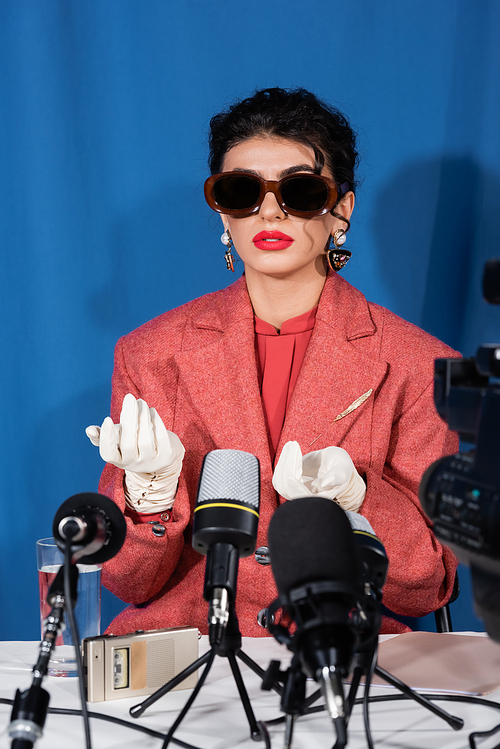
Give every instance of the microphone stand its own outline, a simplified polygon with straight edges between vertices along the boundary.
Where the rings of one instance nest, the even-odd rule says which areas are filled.
[[[170,729],[165,739],[162,749],[166,749],[175,732],[194,702],[210,670],[216,655],[228,658],[231,669],[246,715],[250,729],[251,738],[256,741],[261,740],[263,736],[255,717],[242,677],[236,658],[238,658],[263,680],[266,672],[241,649],[242,639],[233,602],[229,609],[229,619],[219,643],[211,641],[211,649],[141,703],[131,708],[129,712],[132,717],[139,718],[145,710],[170,691],[200,667],[205,664],[203,672],[186,704]],[[281,696],[283,690],[277,683],[273,683],[267,688],[272,688]]]
[[[49,693],[41,687],[42,680],[47,673],[50,658],[63,622],[64,613],[66,608],[66,599],[64,591],[64,566],[61,566],[51,586],[47,598],[51,603],[51,611],[46,620],[45,628],[40,647],[38,660],[33,668],[33,678],[31,686],[23,692],[17,689],[14,701],[8,733],[12,740],[11,749],[30,749],[42,735],[47,714],[50,697]],[[77,594],[78,570],[75,564],[70,567],[70,591],[71,599],[76,602]]]
[[[364,711],[366,732],[369,733],[368,710],[368,702],[371,677],[373,673],[395,688],[445,721],[455,730],[460,730],[464,724],[463,719],[452,715],[384,669],[377,665],[379,621],[375,621],[366,636],[362,637],[356,648],[354,656],[354,667],[349,692],[345,700],[345,716],[344,725],[346,730],[355,703],[357,691],[361,682],[361,678],[365,676]],[[275,627],[274,637],[287,646],[294,654],[289,668],[285,671],[280,671],[280,661],[272,661],[264,675],[262,689],[275,688],[275,684],[283,683],[284,687],[281,694],[281,709],[285,714],[285,726],[284,749],[291,749],[294,726],[298,717],[306,713],[308,709],[321,695],[320,688],[306,698],[306,677],[302,670],[299,657],[291,645],[293,638],[286,637],[285,630]],[[337,740],[335,747],[345,746],[348,737],[340,724],[336,722]],[[274,604],[270,608],[273,615],[278,607]],[[324,710],[326,705],[322,705],[312,710]],[[337,734],[340,727],[343,735]]]
[[[461,729],[465,723],[462,719],[452,715],[435,704],[425,696],[413,689],[398,678],[378,665],[377,661],[378,649],[378,636],[373,636],[358,645],[355,654],[355,664],[350,688],[346,703],[346,714],[349,719],[355,700],[362,675],[366,677],[365,688],[365,693],[369,690],[372,672],[392,686],[445,721],[455,730]]]
[[[305,692],[306,677],[301,669],[299,657],[295,653],[290,666],[285,672],[280,671],[280,661],[271,661],[263,680],[262,689],[270,689],[272,684],[283,681],[284,687],[280,708],[285,714],[285,724],[284,749],[291,749],[294,728],[297,718],[306,713],[308,709],[321,695],[321,690],[317,690],[306,699]],[[462,719],[452,715],[436,705],[423,695],[417,692],[396,677],[377,665],[373,668],[376,663],[378,645],[376,637],[373,642],[358,649],[355,655],[357,662],[353,671],[349,692],[345,701],[345,727],[347,728],[362,676],[367,677],[371,670],[385,681],[406,695],[444,720],[455,730],[461,729],[465,723]],[[369,692],[369,684],[365,683],[364,705],[365,709],[365,727],[369,731],[367,707]],[[339,737],[335,746],[344,746],[347,742],[347,736]],[[322,705],[312,710],[324,710],[326,706]]]
[[[298,655],[294,654],[289,668],[285,671],[280,671],[280,662],[276,660],[271,661],[262,681],[262,690],[269,690],[281,682],[284,686],[281,695],[280,709],[285,713],[285,736],[284,749],[290,749],[292,744],[293,732],[296,720],[305,710],[311,704],[320,696],[320,690],[318,690],[306,700],[305,694],[306,690],[306,676],[302,670]]]

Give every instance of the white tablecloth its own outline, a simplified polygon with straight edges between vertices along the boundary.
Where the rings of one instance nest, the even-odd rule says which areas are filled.
[[[434,747],[441,749],[467,749],[469,731],[489,729],[500,722],[500,712],[460,703],[439,703],[446,709],[465,720],[465,728],[458,732],[420,706],[404,701],[373,705],[370,712],[373,737],[377,747],[407,747],[411,749]],[[228,749],[264,746],[263,742],[256,743],[250,739],[248,725],[227,659],[216,657],[212,670],[196,701],[175,736],[202,749]],[[0,697],[13,698],[16,688],[24,689],[31,684],[31,669],[37,658],[38,642],[0,642]],[[91,720],[91,729],[94,749],[159,749],[162,743],[159,739],[101,721]],[[43,736],[35,745],[41,749],[78,749],[85,746],[81,717],[48,715]],[[333,746],[335,735],[326,712],[298,719],[294,732],[293,749],[328,749]],[[137,721],[164,733],[171,726],[187,698],[188,692],[178,691],[164,696]],[[243,677],[257,720],[268,720],[280,716],[279,697],[274,693],[260,690],[260,679],[239,660]],[[265,669],[272,658],[281,660],[283,668],[290,660],[289,653],[271,638],[243,638],[243,650]],[[79,707],[77,680],[73,678],[47,677],[42,685],[51,694],[50,707]],[[128,715],[129,708],[140,700],[126,699],[89,705],[89,710],[118,716],[133,721]],[[349,749],[364,749],[366,745],[360,707],[355,707],[349,726]],[[0,704],[0,748],[11,747],[7,732],[11,708]],[[283,725],[270,728],[273,749],[283,749]],[[390,689],[372,688],[372,694],[395,693]],[[500,702],[500,690],[487,698]],[[207,648],[206,637],[200,643],[201,653]]]

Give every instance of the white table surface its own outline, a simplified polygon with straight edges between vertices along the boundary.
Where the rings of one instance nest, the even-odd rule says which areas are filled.
[[[441,749],[468,749],[468,734],[474,730],[488,730],[500,722],[500,713],[487,708],[459,703],[440,703],[444,708],[465,720],[465,727],[460,731],[453,731],[446,723],[412,701],[380,703],[372,706],[370,712],[373,737],[376,747],[419,749],[434,747]],[[264,743],[250,740],[248,725],[227,659],[216,657],[208,678],[190,711],[175,735],[180,739],[204,749],[218,749],[263,747]],[[0,697],[13,698],[16,688],[24,689],[31,684],[31,669],[37,658],[38,642],[0,642]],[[129,699],[91,704],[88,710],[117,716],[165,732],[171,726],[185,702],[189,691],[178,691],[165,696],[154,705],[136,722],[128,716],[128,709],[141,700]],[[160,749],[162,740],[102,721],[91,720],[93,749]],[[52,715],[48,714],[44,734],[35,746],[41,749],[78,749],[85,746],[81,717]],[[294,731],[293,749],[331,749],[336,735],[325,713],[299,718]],[[270,720],[280,715],[278,694],[260,690],[260,679],[239,660],[243,677],[257,720]],[[282,667],[286,667],[291,655],[271,638],[243,638],[243,650],[265,669],[272,658],[282,660]],[[50,707],[79,707],[77,680],[73,678],[46,677],[42,685],[51,694]],[[366,746],[360,707],[355,707],[348,729],[349,748],[360,749]],[[7,732],[11,708],[0,704],[0,749],[11,747]],[[283,725],[270,728],[273,749],[283,749]],[[372,688],[372,694],[393,694],[394,690],[383,688]],[[494,746],[500,741],[500,736],[482,745],[482,749]],[[500,702],[500,690],[487,698]],[[200,643],[200,653],[207,649],[206,637]]]

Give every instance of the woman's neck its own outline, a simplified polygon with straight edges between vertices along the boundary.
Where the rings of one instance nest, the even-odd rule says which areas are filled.
[[[271,324],[279,331],[285,321],[307,312],[318,304],[326,278],[326,274],[318,273],[312,274],[308,277],[289,277],[283,278],[267,276],[259,273],[255,274],[250,268],[246,268],[245,275],[248,290],[255,315],[259,318]]]

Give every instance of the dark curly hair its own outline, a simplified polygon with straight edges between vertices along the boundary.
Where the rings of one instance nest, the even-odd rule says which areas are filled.
[[[251,97],[236,102],[226,110],[214,116],[210,122],[209,145],[209,167],[212,175],[221,172],[225,154],[237,144],[249,138],[261,136],[277,136],[309,145],[314,150],[317,174],[321,172],[326,163],[338,186],[346,185],[341,193],[356,190],[354,171],[358,156],[356,149],[355,135],[346,118],[339,110],[322,101],[312,93],[302,88],[286,89],[276,87],[256,91]]]

